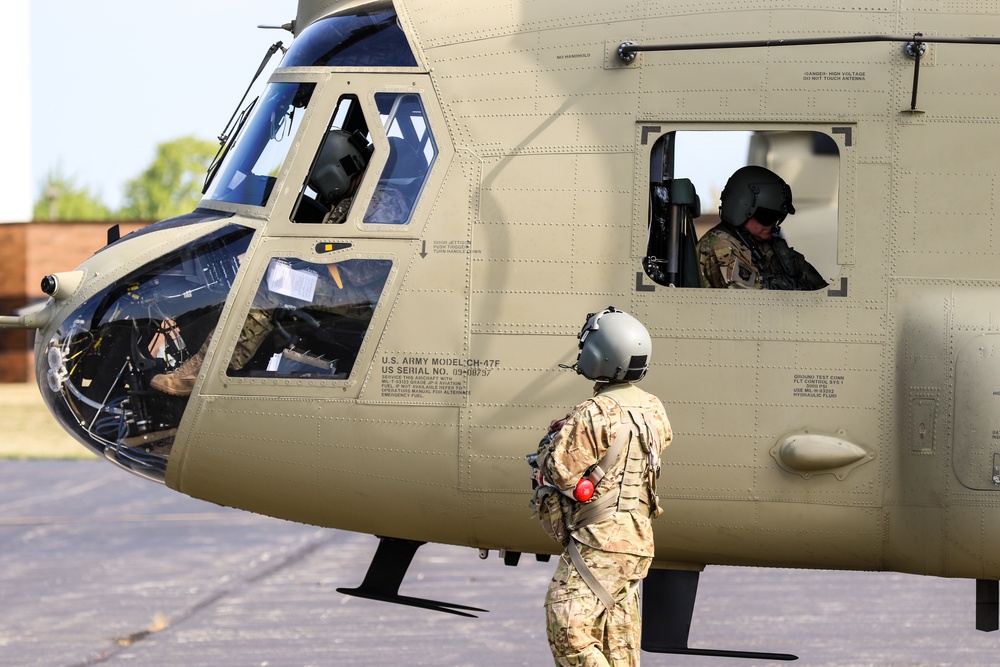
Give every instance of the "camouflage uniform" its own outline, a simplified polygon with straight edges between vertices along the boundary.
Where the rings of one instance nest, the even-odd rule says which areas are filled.
[[[800,253],[789,247],[783,238],[775,236],[768,241],[757,241],[744,232],[744,238],[739,237],[740,231],[726,223],[721,223],[708,231],[698,242],[699,270],[700,287],[740,289],[774,289],[813,290],[822,288],[828,284]]]
[[[547,634],[556,665],[585,667],[611,665],[622,667],[639,664],[641,622],[637,586],[646,575],[654,553],[653,534],[650,515],[656,505],[645,482],[635,511],[617,511],[608,518],[575,530],[572,535],[585,562],[616,603],[612,609],[607,610],[573,565],[567,552],[562,555],[546,595]],[[578,480],[601,459],[623,426],[623,406],[642,409],[653,439],[647,446],[657,461],[672,438],[672,431],[663,406],[658,398],[630,384],[603,386],[595,396],[575,407],[551,442],[549,453],[542,461],[542,472],[547,482],[565,490],[574,488]],[[595,488],[594,501],[619,487],[625,471],[626,456],[623,451]]]
[[[700,266],[699,279],[701,287],[763,289],[759,271],[754,266],[749,248],[727,231],[726,227],[720,224],[709,231],[700,239],[697,246]]]
[[[322,222],[329,224],[341,224],[345,222],[354,199],[353,195],[342,198],[324,218]]]

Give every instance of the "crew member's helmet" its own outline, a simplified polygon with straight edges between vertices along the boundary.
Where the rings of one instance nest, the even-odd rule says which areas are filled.
[[[370,153],[366,141],[358,134],[351,134],[343,130],[335,129],[329,132],[320,151],[309,179],[309,186],[317,193],[319,201],[327,205],[331,205],[349,194],[353,179],[367,167]]]
[[[595,382],[606,383],[635,382],[641,379],[648,369],[651,352],[651,338],[644,325],[631,315],[616,309],[612,306],[598,313],[590,314],[578,337],[580,350],[575,367],[578,373]]]
[[[780,176],[765,168],[751,165],[740,168],[730,177],[721,195],[720,216],[723,222],[733,226],[740,226],[752,217],[766,225],[780,224],[788,214],[794,214],[791,189]]]

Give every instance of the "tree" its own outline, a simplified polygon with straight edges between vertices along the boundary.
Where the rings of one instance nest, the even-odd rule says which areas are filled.
[[[152,164],[137,177],[127,182],[124,188],[123,206],[116,217],[137,220],[160,220],[187,213],[195,209],[201,197],[201,190],[208,166],[218,150],[218,144],[191,136],[187,136],[159,144]]]
[[[47,173],[42,185],[41,195],[34,205],[33,212],[33,220],[109,220],[112,216],[111,210],[88,187],[77,185],[75,177],[64,174],[60,166]]]

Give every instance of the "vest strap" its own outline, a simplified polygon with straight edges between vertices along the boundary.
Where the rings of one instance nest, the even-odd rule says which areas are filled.
[[[571,561],[583,580],[598,598],[608,611],[612,610],[616,604],[615,600],[612,596],[596,577],[583,558],[576,544],[576,540],[571,538],[566,546],[566,550],[570,557]]]
[[[581,504],[574,515],[572,530],[576,530],[609,517],[615,513],[618,497],[618,493],[608,493],[589,503]],[[608,470],[615,464],[631,434],[632,428],[623,421],[615,439],[594,468],[590,478],[596,487]]]

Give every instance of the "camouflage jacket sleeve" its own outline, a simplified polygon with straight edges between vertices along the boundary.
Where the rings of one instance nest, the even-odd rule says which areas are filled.
[[[347,196],[339,201],[322,221],[328,224],[343,224],[348,216],[353,200],[353,196]]]
[[[587,470],[595,464],[604,453],[601,434],[595,424],[595,416],[600,414],[599,406],[593,399],[589,399],[575,408],[550,443],[548,456],[544,458],[542,472],[547,482],[563,490],[572,489]],[[603,421],[598,417],[597,422]]]
[[[758,270],[754,266],[749,252],[738,239],[714,227],[699,242],[697,247],[699,259],[699,279],[701,287],[722,288],[761,288]]]
[[[661,401],[657,397],[652,397],[652,407],[651,414],[653,421],[650,427],[655,427],[655,432],[659,437],[659,441],[653,444],[657,449],[657,455],[662,455],[664,450],[670,445],[673,439],[673,434],[671,425],[667,416],[666,411]]]

